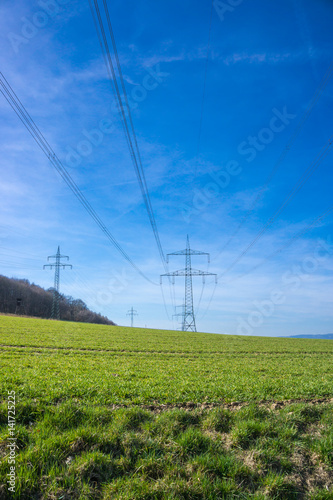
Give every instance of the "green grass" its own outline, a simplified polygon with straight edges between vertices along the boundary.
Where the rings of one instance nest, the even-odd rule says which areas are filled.
[[[309,397],[326,397],[332,395],[333,379],[333,341],[289,339],[232,336],[137,329],[20,318],[0,316],[0,330],[2,349],[2,381],[5,386],[21,392],[24,399],[30,401],[34,398],[45,401],[56,401],[74,398],[96,404],[129,403],[141,404],[156,401],[160,403],[219,401],[278,399]],[[11,366],[16,362],[14,372]]]
[[[229,336],[124,328],[0,316],[1,352],[0,455],[0,498],[41,499],[222,499],[226,498],[281,499],[333,499],[333,395],[333,341]],[[6,486],[8,429],[7,424],[7,391],[16,391],[17,482],[15,494],[9,493]],[[273,404],[284,400],[294,400],[284,404]]]

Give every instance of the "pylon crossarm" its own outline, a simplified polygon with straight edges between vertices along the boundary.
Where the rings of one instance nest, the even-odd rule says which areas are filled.
[[[216,276],[216,273],[211,273],[199,270],[196,270],[194,269],[192,267],[190,272],[192,276]],[[166,276],[184,276],[188,275],[188,271],[185,269],[181,270],[178,270],[171,273],[163,274],[162,273],[161,277]]]
[[[186,248],[185,250],[182,250],[171,253],[168,253],[167,256],[168,257],[171,255],[182,255],[186,254],[186,250],[187,252]]]
[[[209,258],[209,253],[205,252],[198,251],[190,249],[190,254],[193,255],[207,255]]]
[[[191,272],[192,275],[205,276],[212,276],[216,275],[216,273],[212,273],[199,270],[193,269],[192,267]]]
[[[205,252],[198,251],[190,249],[186,249],[178,251],[172,253],[168,253],[167,256],[167,257],[171,255],[184,255],[188,254],[193,255],[207,255],[209,258],[209,253]]]
[[[186,269],[182,269],[184,270],[179,270],[172,272],[160,275],[161,277],[166,276],[172,276],[170,277],[177,276],[181,276],[185,275],[180,273],[186,273]]]

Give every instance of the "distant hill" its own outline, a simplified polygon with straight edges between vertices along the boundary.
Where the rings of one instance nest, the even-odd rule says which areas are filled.
[[[328,340],[332,339],[333,341],[333,333],[328,333],[330,334],[320,334],[314,335],[316,334],[312,334],[306,335],[308,334],[303,334],[287,337],[290,338],[295,338],[314,339],[324,339]]]
[[[50,318],[51,314],[53,295],[53,288],[46,290],[39,286],[32,283],[25,279],[15,279],[0,275],[0,313],[21,315],[45,318]],[[60,299],[59,307],[60,309],[60,320],[112,325],[116,324],[104,316],[88,309],[87,305],[80,299],[75,299],[70,296],[65,296],[59,293]]]

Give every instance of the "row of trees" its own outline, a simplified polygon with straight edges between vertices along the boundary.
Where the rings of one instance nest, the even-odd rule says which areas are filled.
[[[32,283],[25,279],[18,279],[10,278],[0,275],[0,313],[19,314],[44,318],[50,318],[53,298],[53,289],[46,290],[39,286]],[[89,310],[86,304],[82,300],[60,294],[60,318],[63,320],[103,324],[114,325],[114,323],[106,317]]]

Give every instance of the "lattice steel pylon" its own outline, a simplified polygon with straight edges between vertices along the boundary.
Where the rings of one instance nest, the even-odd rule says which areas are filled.
[[[196,332],[196,324],[193,303],[193,295],[192,276],[202,276],[203,280],[205,276],[215,276],[215,281],[217,282],[217,274],[194,269],[192,267],[191,256],[196,255],[207,255],[209,263],[209,253],[193,250],[190,247],[189,238],[187,234],[187,242],[186,249],[167,254],[167,263],[170,255],[185,255],[185,269],[179,270],[161,275],[160,279],[162,284],[162,276],[172,276],[174,281],[175,276],[185,276],[185,297],[183,313],[180,314],[183,316],[182,325],[182,331],[192,331]]]
[[[69,266],[72,270],[72,265],[68,264],[62,264],[61,259],[65,258],[69,261],[69,256],[64,256],[60,254],[60,245],[58,248],[56,255],[47,257],[47,260],[52,259],[56,259],[55,263],[44,265],[42,269],[49,267],[51,270],[54,266],[55,270],[54,286],[53,293],[53,297],[51,314],[51,318],[59,320],[60,318],[59,295],[60,273],[60,266],[64,269]]]
[[[130,316],[131,318],[131,327],[133,327],[133,320],[134,316],[138,315],[137,311],[133,309],[133,307],[128,311],[127,316]]]

